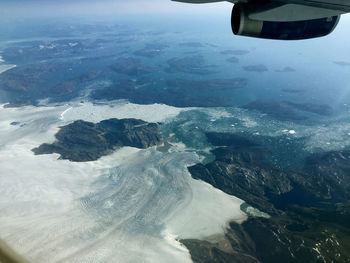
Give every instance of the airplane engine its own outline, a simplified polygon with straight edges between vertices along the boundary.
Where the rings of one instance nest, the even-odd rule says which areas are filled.
[[[283,18],[278,21],[267,21],[258,19],[254,19],[258,16],[259,11],[259,7],[247,4],[235,4],[232,11],[231,24],[233,33],[236,35],[240,35],[267,39],[288,40],[299,40],[320,37],[330,34],[336,27],[340,18],[340,15],[336,15],[323,18],[293,21],[283,21]]]

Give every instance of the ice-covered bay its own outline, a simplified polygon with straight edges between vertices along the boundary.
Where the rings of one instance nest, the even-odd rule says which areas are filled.
[[[0,237],[18,252],[34,262],[191,262],[189,253],[176,239],[181,238],[201,238],[222,233],[228,220],[242,221],[247,217],[240,209],[241,200],[227,195],[205,183],[193,180],[187,170],[187,166],[198,162],[198,156],[192,152],[176,152],[162,153],[153,148],[142,150],[125,147],[110,155],[93,162],[73,163],[66,160],[57,160],[57,154],[34,156],[31,149],[45,142],[52,142],[59,127],[77,119],[82,119],[96,122],[110,117],[125,118],[139,118],[149,121],[164,121],[177,115],[182,109],[160,105],[141,106],[123,102],[116,102],[113,107],[105,105],[80,104],[52,107],[24,107],[16,109],[0,108],[0,195]]]

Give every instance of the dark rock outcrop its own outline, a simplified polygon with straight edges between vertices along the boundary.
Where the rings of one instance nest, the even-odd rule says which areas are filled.
[[[272,214],[277,212],[271,203],[270,196],[280,195],[289,192],[293,189],[292,182],[288,173],[279,170],[270,166],[263,162],[267,155],[267,150],[255,148],[249,149],[230,147],[221,147],[212,151],[216,158],[214,161],[205,165],[199,164],[189,167],[189,171],[194,179],[200,179],[229,194],[241,198],[250,204],[265,212]]]
[[[147,148],[159,144],[162,140],[156,123],[148,123],[141,120],[133,119],[107,119],[96,124],[80,120],[68,125],[62,127],[56,135],[56,141],[51,144],[43,144],[32,150],[36,155],[41,154],[48,154],[57,153],[61,155],[60,159],[67,159],[71,161],[79,162],[92,161],[110,153],[116,149],[125,146],[129,146],[139,148]]]
[[[225,263],[240,262],[249,263],[253,262],[270,263],[278,263],[282,262],[295,263],[302,263],[336,262],[349,263],[350,254],[348,248],[349,244],[348,237],[350,233],[349,226],[345,228],[339,225],[334,218],[339,218],[343,219],[342,225],[346,225],[345,221],[350,222],[350,207],[349,205],[340,212],[334,210],[325,211],[321,214],[316,210],[311,210],[294,211],[303,214],[299,217],[291,217],[289,213],[285,216],[273,217],[270,219],[252,217],[240,225],[235,223],[231,223],[228,228],[225,235],[220,238],[217,242],[211,242],[200,240],[187,239],[181,241],[189,250],[192,258],[195,263],[220,262]],[[325,217],[329,219],[324,220]]]

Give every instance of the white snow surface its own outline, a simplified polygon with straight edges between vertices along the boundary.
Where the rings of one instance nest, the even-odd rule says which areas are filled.
[[[81,119],[87,121],[98,122],[104,119],[113,118],[134,118],[141,119],[148,122],[161,122],[165,120],[177,116],[181,111],[190,110],[192,109],[190,108],[183,109],[161,104],[141,105],[130,103],[126,101],[116,101],[108,102],[108,104],[94,104],[90,102],[80,103],[68,108],[61,114],[61,119],[65,121],[73,121],[77,119]]]
[[[54,135],[61,126],[78,119],[95,122],[113,117],[120,118],[138,118],[147,121],[171,121],[182,109],[157,104],[142,106],[124,102],[116,102],[112,105],[75,104],[52,107],[38,107],[4,108],[0,106],[0,164],[1,168],[0,181],[0,238],[7,242],[15,250],[34,262],[191,262],[188,250],[177,241],[182,238],[203,238],[224,232],[228,220],[234,220],[239,223],[246,219],[246,215],[240,210],[242,200],[226,194],[203,182],[192,179],[186,167],[198,162],[198,155],[190,152],[175,152],[163,153],[156,151],[155,147],[144,150],[128,147],[122,148],[109,155],[92,162],[76,163],[65,160],[57,160],[57,154],[35,156],[31,150],[43,143],[54,142]],[[9,125],[13,122],[20,122],[16,125]]]

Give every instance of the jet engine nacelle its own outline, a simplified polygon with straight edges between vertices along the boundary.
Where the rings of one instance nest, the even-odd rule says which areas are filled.
[[[235,35],[240,35],[267,39],[288,40],[296,40],[307,39],[325,36],[332,32],[337,25],[341,15],[328,16],[330,17],[305,20],[293,21],[288,17],[288,21],[268,21],[257,19],[261,7],[250,4],[237,4],[233,7],[231,20],[232,30]],[[278,12],[277,7],[275,12]]]

